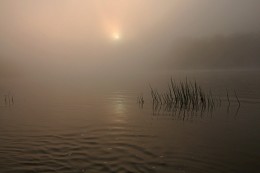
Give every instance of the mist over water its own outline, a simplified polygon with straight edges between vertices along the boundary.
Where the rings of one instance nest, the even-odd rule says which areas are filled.
[[[101,69],[109,71],[112,69],[117,73],[148,69],[161,68],[194,69],[201,68],[205,69],[216,68],[229,68],[230,64],[234,68],[259,68],[259,36],[260,24],[258,19],[259,15],[259,2],[255,0],[246,1],[240,0],[228,1],[201,0],[197,1],[187,0],[183,1],[173,0],[167,0],[162,2],[154,1],[137,1],[117,0],[113,2],[95,1],[59,1],[61,0],[38,2],[29,0],[22,2],[12,1],[1,1],[0,30],[1,60],[1,74],[12,73],[42,74],[55,73],[82,73],[86,74],[93,73],[97,74]],[[112,37],[117,33],[121,38],[116,40]],[[223,60],[227,62],[226,66]]]
[[[100,172],[140,172],[144,173],[201,172],[259,172],[259,125],[260,83],[259,79],[260,55],[260,0],[162,0],[115,0],[111,1],[97,0],[47,0],[43,1],[25,0],[0,0],[0,7],[0,172]]]

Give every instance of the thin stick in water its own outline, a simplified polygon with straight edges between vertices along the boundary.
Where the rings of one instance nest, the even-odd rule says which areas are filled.
[[[234,91],[235,95],[237,100],[239,104],[239,107],[241,105],[240,101],[235,90]]]

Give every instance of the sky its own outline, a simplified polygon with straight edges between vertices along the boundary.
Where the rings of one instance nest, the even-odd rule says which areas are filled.
[[[254,0],[146,0],[46,0],[42,1],[38,0],[0,0],[0,62],[4,68],[16,68],[44,71],[46,68],[54,70],[80,70],[84,72],[87,68],[93,70],[110,67],[113,68],[116,63],[120,69],[120,63],[127,63],[130,71],[132,67],[148,65],[160,57],[169,57],[172,44],[178,44],[177,40],[181,38],[199,38],[214,37],[217,35],[230,35],[240,33],[259,33],[260,29],[260,0]]]

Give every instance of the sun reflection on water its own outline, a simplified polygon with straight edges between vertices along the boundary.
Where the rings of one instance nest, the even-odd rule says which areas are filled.
[[[126,113],[125,100],[125,99],[121,97],[123,96],[118,95],[119,96],[115,97],[115,99],[113,103],[114,109],[114,113],[119,114],[124,114]]]

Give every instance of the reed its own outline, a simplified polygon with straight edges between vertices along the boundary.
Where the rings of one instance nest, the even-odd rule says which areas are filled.
[[[238,104],[239,104],[239,108],[241,104],[239,99],[235,90],[234,91]]]
[[[230,100],[228,90],[226,89],[227,96],[227,100],[230,106]]]

